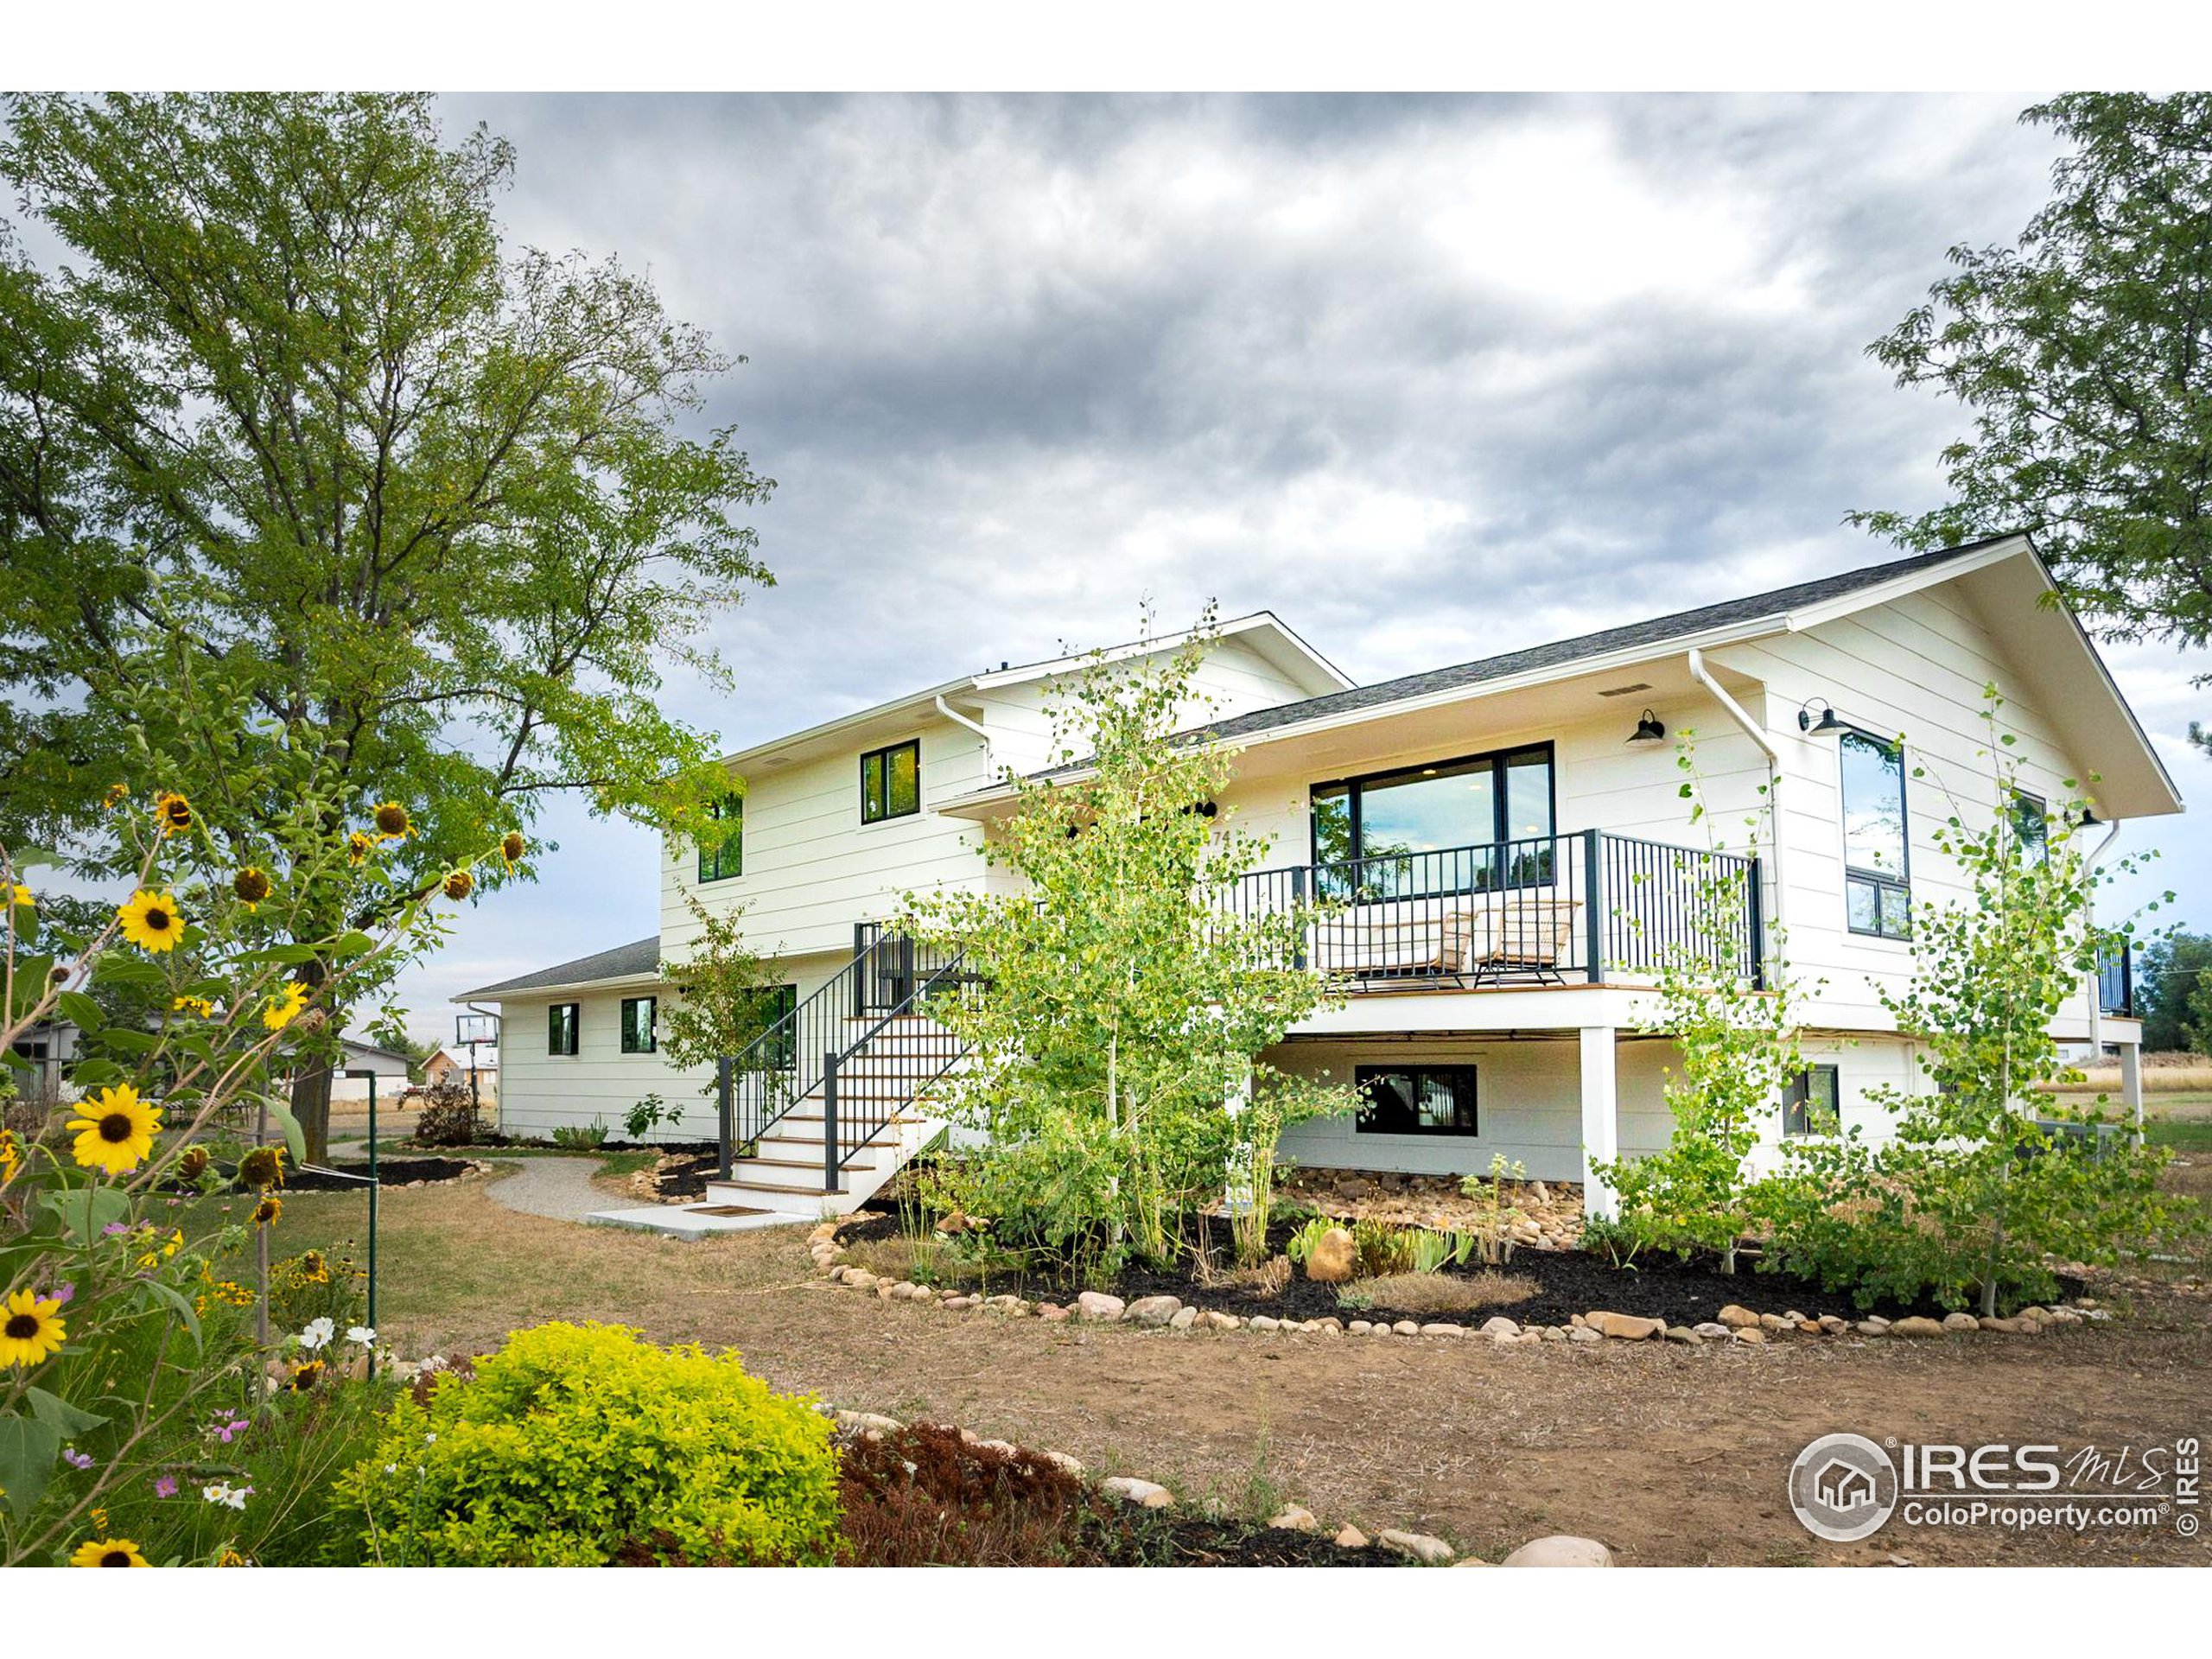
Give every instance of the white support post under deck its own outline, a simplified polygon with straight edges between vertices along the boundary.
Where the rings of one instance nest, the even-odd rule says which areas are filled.
[[[1580,1071],[1583,1149],[1583,1198],[1586,1217],[1611,1219],[1618,1215],[1618,1197],[1610,1185],[1600,1179],[1594,1166],[1599,1162],[1611,1163],[1618,1158],[1618,1128],[1615,1027],[1604,1026],[1580,1028]]]
[[[2122,1103],[2132,1127],[2132,1135],[2137,1145],[2141,1143],[2144,1128],[2144,1107],[2141,1068],[2141,1050],[2139,1043],[2117,1044],[2120,1077]]]

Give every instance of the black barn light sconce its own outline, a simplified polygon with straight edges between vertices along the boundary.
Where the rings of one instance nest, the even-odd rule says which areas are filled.
[[[1633,734],[1626,741],[1631,744],[1643,744],[1661,741],[1665,739],[1667,728],[1658,720],[1651,709],[1646,708],[1643,712]]]

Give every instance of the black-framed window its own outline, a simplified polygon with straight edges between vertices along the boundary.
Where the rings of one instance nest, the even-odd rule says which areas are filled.
[[[1356,1132],[1373,1134],[1473,1135],[1478,1133],[1476,1067],[1471,1065],[1366,1065],[1355,1068],[1356,1084],[1363,1100],[1355,1121]]]
[[[1910,937],[1909,820],[1906,801],[1904,755],[1902,742],[1848,729],[1840,738],[1840,766],[1847,925],[1853,933],[1899,939]]]
[[[650,1053],[657,1052],[657,998],[651,996],[622,999],[620,1005],[620,1052],[624,1053]]]
[[[759,1058],[763,1067],[787,1071],[796,1068],[797,1033],[795,1024],[786,1024],[798,1003],[798,987],[794,983],[779,983],[760,987],[754,994],[754,1012],[761,1036],[776,1033],[772,1040],[764,1045]]]
[[[918,813],[920,806],[919,741],[912,741],[864,753],[861,758],[861,823],[871,823]]]
[[[1554,878],[1554,760],[1553,745],[1544,743],[1315,785],[1310,791],[1313,857],[1317,865],[1344,867],[1323,878],[1325,884],[1364,897],[1400,897],[1544,883]]]
[[[2014,789],[2009,799],[2009,813],[2014,836],[2022,858],[2041,862],[2048,861],[2049,846],[2048,813],[2045,801],[2030,792]]]
[[[1783,1093],[1783,1134],[1791,1136],[1837,1134],[1840,1128],[1840,1068],[1832,1065],[1815,1065],[1789,1081]]]
[[[555,1056],[575,1056],[579,1050],[580,1003],[571,1001],[549,1005],[548,1054]]]
[[[741,876],[743,872],[742,852],[744,813],[742,797],[734,791],[709,808],[709,817],[718,824],[717,831],[697,841],[697,880],[702,883]]]

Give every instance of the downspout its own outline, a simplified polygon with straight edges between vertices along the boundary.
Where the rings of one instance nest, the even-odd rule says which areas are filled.
[[[2092,1065],[2101,1062],[2101,974],[2090,976],[2088,996],[2088,1029]],[[2121,824],[2116,821],[2110,825],[2107,834],[2086,856],[2082,864],[2085,879],[2090,876],[2120,831]],[[2094,927],[2094,886],[2090,884],[2085,896],[2085,921],[2093,931]]]
[[[1707,671],[1701,651],[1694,647],[1688,652],[1687,663],[1691,678],[1707,690],[1735,723],[1767,757],[1770,776],[1768,806],[1772,835],[1771,869],[1775,899],[1770,912],[1770,930],[1783,930],[1783,907],[1786,886],[1783,878],[1783,837],[1779,810],[1779,791],[1782,772],[1779,752],[1766,732]]]
[[[982,741],[986,774],[988,778],[991,760],[991,734],[982,724],[955,709],[941,693],[933,697],[935,707],[943,716],[976,734]]]

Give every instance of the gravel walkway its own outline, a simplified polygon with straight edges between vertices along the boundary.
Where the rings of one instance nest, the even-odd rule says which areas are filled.
[[[525,1159],[480,1159],[496,1172],[486,1189],[494,1202],[517,1211],[562,1220],[580,1221],[620,1202],[595,1186],[592,1179],[600,1164],[595,1158],[540,1157]]]

